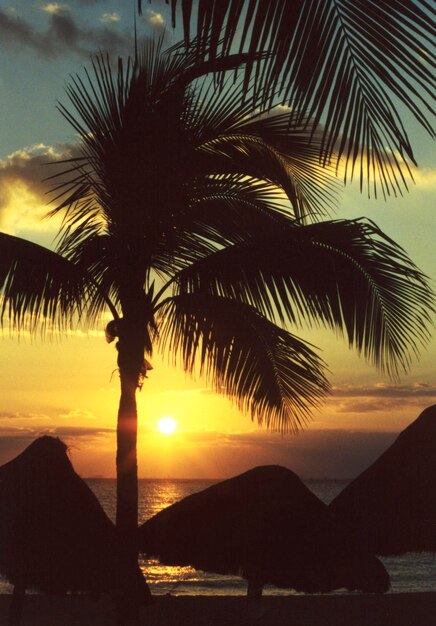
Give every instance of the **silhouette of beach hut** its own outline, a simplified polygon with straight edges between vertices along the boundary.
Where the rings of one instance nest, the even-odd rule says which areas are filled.
[[[435,493],[436,473],[436,404],[422,411],[419,417],[402,432],[395,441],[373,464],[346,487],[330,504],[330,509],[334,515],[344,523],[354,539],[367,549],[381,555],[394,555],[411,551],[436,551],[436,497]]]
[[[199,570],[224,574],[240,575],[248,580],[248,595],[260,596],[264,584],[308,592],[326,592],[341,588],[352,590],[376,591],[385,592],[389,586],[389,578],[383,566],[374,556],[349,545],[337,527],[332,522],[328,509],[301,481],[291,470],[277,466],[262,466],[212,486],[205,490],[189,496],[160,512],[142,525],[139,530],[140,550],[151,557],[156,557],[165,565],[190,565]]]
[[[34,441],[17,457],[0,468],[0,573],[15,586],[10,619],[10,624],[18,624],[25,589],[29,588],[53,594],[63,594],[67,591],[97,593],[110,590],[113,584],[115,527],[103,511],[95,495],[82,479],[75,473],[66,452],[67,446],[58,439],[45,436]]]

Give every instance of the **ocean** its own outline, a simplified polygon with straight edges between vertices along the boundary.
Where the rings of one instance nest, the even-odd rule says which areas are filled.
[[[171,567],[159,565],[158,561],[141,559],[140,564],[153,594],[194,595],[246,595],[246,582],[238,577],[218,575],[197,571],[189,567]],[[391,593],[425,591],[436,591],[436,556],[431,553],[409,553],[398,557],[383,557],[382,560],[391,577]],[[192,493],[206,488],[217,481],[182,479],[141,479],[139,483],[139,524],[164,508]],[[106,512],[112,520],[115,516],[115,479],[88,479],[87,482],[95,493]],[[305,480],[306,485],[324,502],[328,503],[345,487],[348,481],[340,480]],[[265,587],[264,594],[271,595],[288,595],[293,592],[272,587]],[[11,592],[11,587],[0,580],[0,593]]]

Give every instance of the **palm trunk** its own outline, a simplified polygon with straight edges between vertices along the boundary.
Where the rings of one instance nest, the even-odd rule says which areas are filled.
[[[138,502],[137,445],[137,415],[136,394],[137,382],[131,376],[121,373],[121,394],[118,414],[117,437],[117,497],[116,524],[118,544],[118,572],[116,608],[118,624],[139,624],[139,606],[152,603],[152,599],[150,591],[139,568],[138,562],[137,524]]]
[[[121,394],[118,414],[117,435],[117,455],[116,459],[117,473],[117,499],[116,522],[117,529],[129,544],[133,543],[136,551],[136,541],[138,498],[137,455],[137,417],[136,394],[136,381],[121,372]]]
[[[119,624],[139,624],[139,605],[150,602],[151,595],[138,567],[138,541],[137,536],[138,494],[137,447],[137,413],[136,394],[144,362],[144,341],[141,315],[138,320],[132,315],[119,322],[118,362],[121,385],[121,393],[118,413],[116,471],[117,469],[117,498],[116,521],[118,553],[117,581],[115,602]]]
[[[115,601],[118,624],[138,623],[139,617],[138,571],[137,525],[138,497],[137,462],[137,417],[136,394],[136,381],[126,374],[120,368],[121,388],[121,394],[118,413],[116,470],[117,474],[117,497],[116,520],[118,554],[117,565],[117,575]]]

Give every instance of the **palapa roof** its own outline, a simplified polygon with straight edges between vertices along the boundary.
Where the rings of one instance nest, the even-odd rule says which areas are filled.
[[[396,554],[412,551],[436,551],[436,404],[422,411],[419,417],[402,432],[395,441],[374,463],[347,486],[330,505],[331,511],[346,524],[354,539],[380,555]]]
[[[385,591],[389,585],[388,575],[381,564],[375,557],[347,544],[339,529],[333,524],[327,507],[312,493],[292,471],[278,466],[262,466],[214,485],[203,491],[191,495],[165,509],[143,524],[139,529],[140,549],[150,556],[158,557],[162,563],[170,565],[190,565],[197,569],[225,574],[239,575],[258,583],[311,592],[322,592],[340,588]]]
[[[114,540],[114,526],[105,514],[93,492],[75,472],[68,457],[66,445],[58,439],[45,436],[34,441],[17,457],[0,468],[0,573],[12,583],[23,582],[27,587],[51,593],[63,593],[68,590],[98,592],[110,588],[112,573],[112,547]]]

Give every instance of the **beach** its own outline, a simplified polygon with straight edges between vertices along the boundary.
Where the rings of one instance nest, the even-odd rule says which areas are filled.
[[[191,596],[156,596],[154,604],[142,609],[141,624],[149,626],[410,626],[433,626],[436,613],[436,592],[388,594],[311,595],[284,597],[264,597],[260,600],[249,600],[245,597]],[[70,596],[63,598],[40,595],[27,595],[24,606],[22,626],[111,626],[114,622],[110,601],[106,596],[94,602],[87,598]],[[10,596],[3,594],[0,598],[0,625],[6,625]]]

